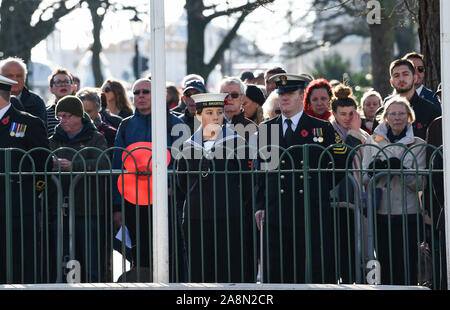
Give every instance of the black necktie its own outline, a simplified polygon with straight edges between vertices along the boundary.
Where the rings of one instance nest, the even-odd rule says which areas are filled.
[[[292,124],[292,120],[290,119],[286,119],[285,121],[288,127],[287,128],[284,137],[287,144],[287,145],[291,146],[294,142],[294,133],[291,126]]]

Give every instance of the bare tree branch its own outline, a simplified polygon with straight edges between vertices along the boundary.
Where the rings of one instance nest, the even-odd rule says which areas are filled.
[[[205,22],[207,23],[216,18],[223,16],[228,16],[238,12],[249,11],[249,13],[253,11],[257,8],[274,2],[274,0],[258,0],[254,2],[248,2],[247,4],[221,11],[218,11],[212,14],[205,17]]]

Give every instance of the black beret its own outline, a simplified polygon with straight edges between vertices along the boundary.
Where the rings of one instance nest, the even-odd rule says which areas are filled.
[[[248,98],[257,103],[261,106],[264,104],[265,100],[264,94],[263,93],[259,87],[255,85],[249,84],[248,86],[247,84],[247,89],[245,94]]]

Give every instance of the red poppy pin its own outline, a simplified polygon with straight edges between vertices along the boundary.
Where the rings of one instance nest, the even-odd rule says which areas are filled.
[[[418,129],[422,129],[423,128],[423,124],[422,123],[418,123],[417,126]]]
[[[228,105],[229,103],[230,102],[226,99],[224,99],[225,105]]]
[[[3,121],[1,121],[3,125],[7,125],[9,122],[9,118],[8,117],[3,119],[1,120]]]
[[[304,129],[304,130],[301,131],[301,135],[304,137],[307,137],[309,133],[308,131]]]

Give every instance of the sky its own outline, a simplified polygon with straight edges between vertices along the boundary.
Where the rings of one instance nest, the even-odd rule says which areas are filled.
[[[265,8],[261,8],[249,15],[239,30],[239,34],[247,37],[251,40],[255,40],[263,51],[274,54],[278,52],[283,42],[289,39],[293,40],[299,34],[298,31],[289,31],[286,21],[284,19],[286,8],[290,7],[298,15],[302,13],[310,0],[295,1],[293,0],[276,0],[276,5],[272,5]],[[61,42],[63,49],[87,48],[92,41],[90,15],[89,10],[83,9],[72,13],[62,19],[55,27],[61,31]],[[140,29],[132,29],[129,20],[132,15],[122,12],[117,13],[108,13],[103,24],[102,39],[102,43],[105,48],[109,44],[133,38],[133,32],[138,32]],[[166,25],[177,21],[184,12],[185,0],[172,0],[165,2],[165,19]],[[46,49],[45,42],[42,42],[32,50],[32,60],[44,62],[46,57]],[[215,21],[216,25],[222,26],[233,23],[227,18],[220,18]],[[144,0],[128,0],[126,5],[131,5],[134,3],[142,3]],[[234,0],[233,5],[236,3],[247,1]],[[205,4],[213,0],[204,0]],[[147,20],[147,27],[149,27],[150,20]]]

